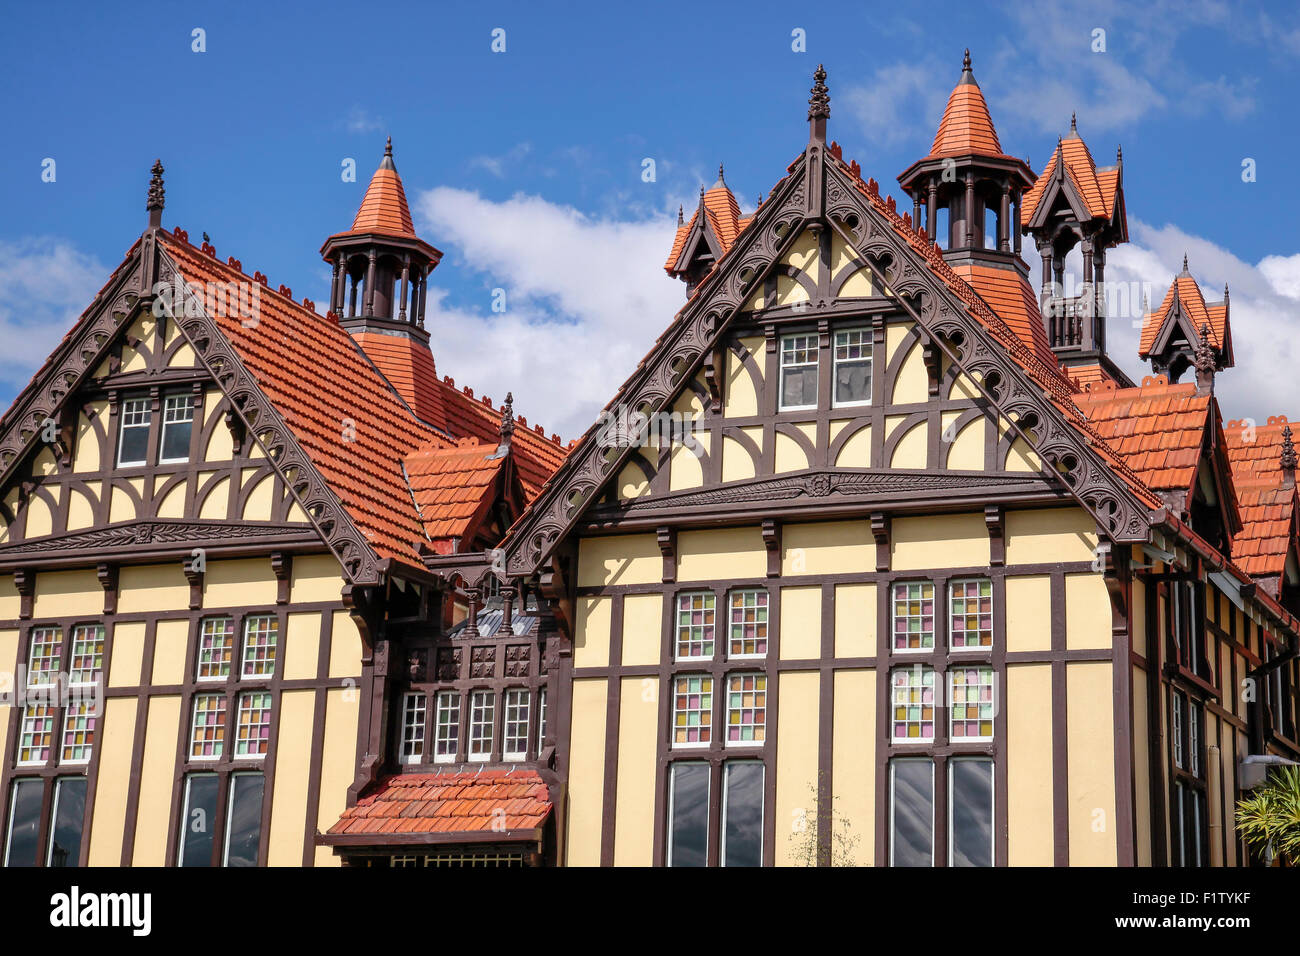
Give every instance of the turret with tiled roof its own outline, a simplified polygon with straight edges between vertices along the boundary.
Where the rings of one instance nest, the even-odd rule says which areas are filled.
[[[1106,319],[1104,273],[1106,250],[1128,240],[1122,183],[1123,161],[1119,148],[1114,166],[1098,168],[1078,130],[1076,114],[1072,114],[1069,133],[1059,139],[1048,163],[1025,198],[1018,217],[1022,232],[1033,237],[1042,260],[1040,303],[1052,348],[1071,377],[1099,376],[1124,386],[1132,383],[1106,353]],[[1078,281],[1067,281],[1065,266],[1067,254],[1079,245],[1084,266]]]
[[[1175,276],[1159,308],[1144,315],[1139,346],[1140,357],[1151,362],[1156,374],[1167,374],[1171,381],[1177,381],[1182,374],[1195,365],[1201,330],[1206,327],[1208,345],[1212,348],[1216,371],[1231,367],[1235,364],[1229,319],[1230,307],[1229,291],[1225,284],[1223,301],[1207,303],[1198,284],[1192,277],[1185,254],[1181,273]]]
[[[683,222],[683,211],[679,206],[678,225],[673,246],[664,268],[670,275],[686,280],[688,297],[698,283],[729,250],[752,217],[742,217],[734,195],[725,181],[723,165],[719,164],[717,181],[706,190],[701,184],[699,203],[689,222]]]
[[[966,280],[1048,366],[1055,367],[1026,267],[1019,256],[1019,233],[1015,225],[1020,196],[1034,184],[1033,174],[1027,163],[1004,153],[982,91],[973,74],[969,49],[965,51],[961,75],[950,95],[928,155],[914,163],[899,176],[899,182],[913,200],[913,222],[920,223],[924,205],[927,236],[943,245],[943,257],[956,273]],[[947,237],[938,236],[940,210],[947,211]]]

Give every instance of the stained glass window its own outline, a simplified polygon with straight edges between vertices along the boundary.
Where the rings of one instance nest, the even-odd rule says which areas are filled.
[[[929,582],[904,582],[895,584],[893,588],[893,618],[894,650],[931,650],[934,646],[934,585]]]
[[[710,658],[714,655],[715,637],[715,594],[706,592],[678,595],[677,641],[676,648],[676,659]]]
[[[50,628],[33,628],[30,637],[30,652],[27,665],[27,687],[45,686],[55,683],[61,664],[61,631],[58,627]]]
[[[994,699],[994,675],[991,667],[956,667],[948,671],[949,678],[950,736],[954,739],[993,739]]]
[[[765,590],[745,590],[732,592],[730,600],[731,613],[729,646],[728,653],[730,657],[762,656],[767,653],[768,595]]]
[[[23,765],[44,764],[49,758],[53,741],[55,707],[49,704],[27,704],[24,709],[19,738],[18,764]]]
[[[92,701],[76,701],[69,703],[65,709],[60,761],[66,763],[84,763],[90,760],[94,742],[96,722],[96,702]]]
[[[891,673],[893,716],[893,741],[898,742],[920,742],[933,740],[935,727],[935,674],[933,668],[922,664],[914,664],[895,668]]]
[[[278,618],[267,615],[249,617],[245,623],[245,631],[243,655],[243,677],[247,678],[270,677],[274,674],[278,631]]]
[[[202,681],[224,679],[229,676],[233,657],[234,635],[234,623],[231,617],[207,618],[202,623],[199,641],[197,678]]]
[[[505,712],[504,717],[503,760],[524,760],[527,749],[530,711],[530,694],[527,689],[513,688],[506,691],[504,697]]]
[[[190,748],[190,759],[196,760],[218,759],[223,752],[226,711],[226,697],[220,693],[195,695]]]
[[[687,675],[674,678],[674,691],[673,746],[683,747],[707,745],[711,740],[713,704],[713,678],[706,675]]]
[[[422,757],[424,752],[426,705],[426,695],[419,693],[407,693],[404,697],[402,731],[402,761],[406,763],[418,763]]]
[[[85,624],[76,626],[73,632],[69,670],[69,684],[95,684],[102,674],[105,633],[103,626],[95,624]]]
[[[992,646],[993,637],[992,610],[992,582],[987,579],[953,581],[949,585],[950,633],[950,646],[954,649],[966,649]]]
[[[440,692],[436,697],[435,753],[434,758],[437,763],[450,763],[455,761],[458,754],[461,701],[459,693],[453,692]]]
[[[473,761],[485,761],[490,759],[493,746],[495,723],[495,694],[490,691],[475,691],[471,696],[470,711],[469,759]]]
[[[766,676],[762,674],[739,674],[728,676],[728,689],[727,710],[728,714],[727,745],[761,744],[765,739],[766,699]]]
[[[241,693],[238,703],[235,749],[235,757],[262,757],[268,752],[271,721],[272,694],[264,691]]]

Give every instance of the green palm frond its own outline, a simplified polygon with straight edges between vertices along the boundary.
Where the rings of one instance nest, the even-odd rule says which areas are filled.
[[[1251,795],[1238,801],[1235,814],[1237,830],[1242,839],[1260,854],[1270,848],[1290,865],[1300,864],[1300,767],[1273,767],[1265,784],[1255,789]]]

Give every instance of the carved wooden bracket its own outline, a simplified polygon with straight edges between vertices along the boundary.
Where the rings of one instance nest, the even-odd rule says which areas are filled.
[[[877,512],[871,514],[870,518],[872,531],[876,546],[876,571],[883,572],[890,570],[891,557],[890,548],[890,521],[888,516],[882,513]]]
[[[375,586],[346,584],[342,590],[342,600],[358,630],[363,642],[363,653],[362,664],[368,666],[373,662],[373,651],[380,632],[379,611],[377,605]]]
[[[922,331],[920,336],[921,352],[924,365],[927,371],[928,385],[928,393],[931,398],[935,398],[939,396],[942,373],[941,352],[934,342],[930,335]]]
[[[246,436],[246,429],[243,420],[236,414],[233,405],[228,407],[224,415],[225,424],[230,432],[232,440],[232,452],[237,457],[243,453]]]
[[[116,613],[116,607],[118,596],[118,585],[119,573],[116,565],[101,561],[97,566],[97,577],[104,592],[103,614],[108,615]]]
[[[1003,566],[1005,561],[1004,514],[1001,505],[986,505],[984,513],[985,522],[990,541],[990,566]]]
[[[73,464],[77,420],[80,410],[74,403],[70,402],[61,407],[59,418],[57,443],[57,455],[61,466],[66,469],[70,469]]]
[[[782,556],[781,551],[781,524],[775,519],[769,518],[762,521],[762,535],[767,554],[767,568],[766,573],[768,577],[779,577],[781,573]]]
[[[1126,548],[1119,548],[1112,542],[1103,538],[1099,543],[1096,550],[1096,565],[1103,574],[1103,578],[1111,604],[1113,634],[1127,633],[1129,616],[1128,601],[1128,590],[1129,572]]]
[[[36,576],[35,572],[28,569],[15,569],[14,574],[14,584],[20,596],[20,608],[19,615],[24,620],[32,618]]]
[[[548,601],[557,627],[564,636],[571,637],[574,632],[576,619],[573,602],[569,596],[569,589],[566,577],[559,561],[552,559],[547,568],[540,573],[538,590],[541,597]]]
[[[276,551],[270,555],[271,566],[277,580],[277,591],[276,604],[289,604],[290,597],[292,566],[292,555],[284,552]]]
[[[657,529],[657,542],[663,558],[662,569],[662,582],[667,583],[676,582],[676,529],[666,526],[662,526]]]
[[[183,562],[183,572],[190,586],[189,603],[189,609],[197,609],[202,606],[205,565],[197,560],[188,559]]]

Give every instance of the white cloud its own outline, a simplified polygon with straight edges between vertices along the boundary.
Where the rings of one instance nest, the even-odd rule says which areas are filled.
[[[0,388],[12,394],[22,389],[109,277],[110,269],[64,240],[49,238],[29,238],[14,242],[0,241],[0,342],[5,343],[0,355]]]
[[[927,148],[942,113],[951,85],[944,82],[945,72],[934,64],[922,65],[912,62],[902,62],[878,68],[866,83],[848,86],[838,97],[860,124],[867,140],[880,146],[894,146],[905,142],[925,140]],[[950,75],[954,83],[958,73]]]
[[[472,169],[478,168],[483,169],[498,178],[504,178],[508,172],[532,152],[532,143],[525,142],[516,145],[503,154],[497,156],[483,155],[472,157],[467,164]]]
[[[589,217],[572,208],[522,194],[497,203],[471,191],[442,187],[421,194],[414,205],[417,216],[456,256],[442,265],[482,275],[482,305],[450,304],[445,290],[431,287],[426,324],[440,372],[499,400],[513,390],[517,412],[568,439],[583,433],[685,302],[684,285],[663,273],[662,264],[671,246],[675,221],[666,217],[627,221]],[[493,288],[505,289],[506,312],[494,313],[491,307]]]

